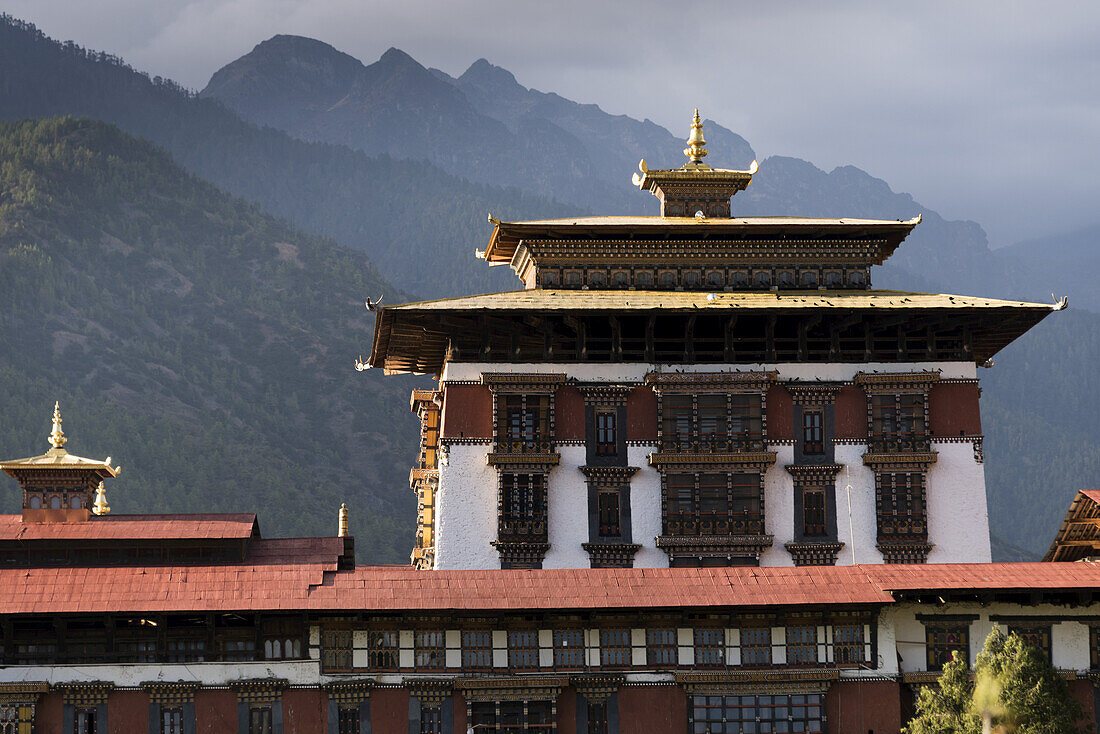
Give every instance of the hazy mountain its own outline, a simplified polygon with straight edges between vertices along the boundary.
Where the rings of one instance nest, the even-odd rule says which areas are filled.
[[[268,535],[334,534],[340,502],[348,502],[361,556],[376,561],[405,561],[415,503],[407,487],[407,467],[416,454],[417,426],[407,418],[410,380],[354,371],[353,357],[370,344],[373,320],[361,302],[364,293],[394,292],[363,255],[295,229],[181,170],[166,154],[103,123],[69,118],[0,124],[0,391],[0,443],[6,458],[41,453],[54,400],[60,400],[72,453],[121,461],[126,471],[109,485],[109,500],[115,512],[256,511]],[[5,480],[0,505],[10,513],[20,506],[16,483]]]

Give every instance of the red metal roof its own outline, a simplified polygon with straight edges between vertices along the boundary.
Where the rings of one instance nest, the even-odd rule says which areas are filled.
[[[416,611],[574,610],[662,608],[718,608],[869,604],[891,604],[893,591],[964,589],[1069,589],[1100,588],[1100,564],[956,564],[899,566],[727,568],[721,569],[603,569],[442,571],[418,571],[411,568],[365,567],[337,572],[335,559],[319,561],[316,555],[297,563],[279,562],[200,566],[0,569],[0,614],[279,610],[344,611]]]
[[[113,515],[95,516],[84,522],[60,522],[24,523],[20,515],[0,515],[0,541],[11,540],[35,541],[44,540],[169,540],[192,539],[245,539],[259,534],[255,513],[237,514],[213,514]]]
[[[1095,503],[1100,504],[1100,489],[1081,489],[1080,493],[1087,497]]]

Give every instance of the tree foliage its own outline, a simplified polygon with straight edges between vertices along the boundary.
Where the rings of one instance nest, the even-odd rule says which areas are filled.
[[[1069,734],[1088,731],[1081,722],[1083,714],[1081,704],[1070,695],[1066,682],[1042,656],[1015,634],[1006,635],[995,627],[977,658],[973,676],[969,672],[966,661],[956,651],[951,662],[946,664],[937,685],[923,687],[917,700],[916,715],[903,729],[904,734],[982,734],[983,714],[990,717],[994,732],[1009,734]]]

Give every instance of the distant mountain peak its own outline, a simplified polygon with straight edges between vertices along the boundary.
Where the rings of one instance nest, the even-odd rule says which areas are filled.
[[[526,92],[526,88],[519,84],[511,72],[501,67],[491,64],[486,58],[479,58],[459,77],[459,81],[485,87],[521,88]]]
[[[390,47],[379,59],[377,63],[385,67],[391,67],[395,68],[402,67],[414,67],[420,69],[425,68],[409,54],[395,47]]]

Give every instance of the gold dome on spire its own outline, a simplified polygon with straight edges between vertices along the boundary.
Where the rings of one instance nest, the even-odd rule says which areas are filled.
[[[706,143],[702,131],[703,125],[700,117],[698,108],[695,108],[691,132],[687,141],[688,147],[684,149],[684,153],[689,159],[689,163],[696,164],[701,164],[704,157],[708,155],[708,151],[704,147]]]
[[[57,449],[62,449],[67,440],[64,436],[61,426],[62,422],[62,418],[60,412],[59,401],[55,401],[52,430],[49,437],[52,448]]]

